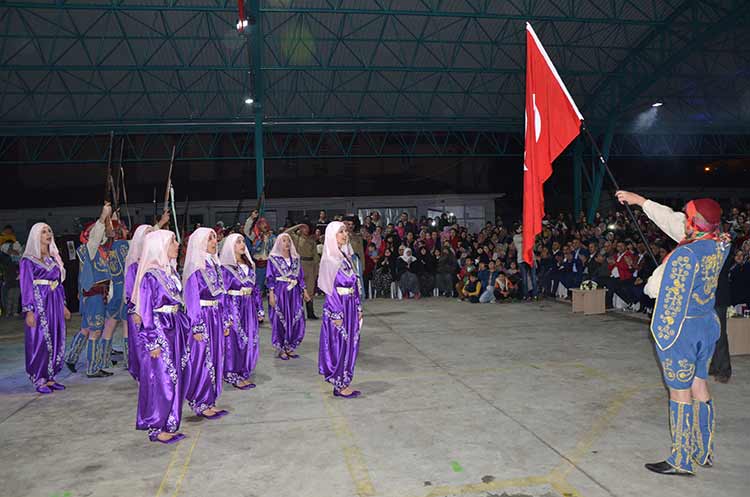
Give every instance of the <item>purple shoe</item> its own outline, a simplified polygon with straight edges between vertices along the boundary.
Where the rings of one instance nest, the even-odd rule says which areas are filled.
[[[295,354],[290,352],[287,353],[288,357],[289,357],[293,359],[297,359],[301,356],[299,354]]]
[[[286,356],[282,356],[280,353],[278,356],[279,359],[286,361],[288,361],[290,358],[288,354]]]
[[[38,393],[45,394],[49,394],[53,393],[53,389],[46,385],[42,385],[44,386],[37,387],[36,390]]]
[[[207,419],[214,420],[218,419],[227,415],[229,412],[225,410],[218,410],[214,415],[210,416],[204,414],[200,414],[199,417],[202,417]]]
[[[149,437],[152,442],[156,442],[164,444],[172,444],[177,442],[185,438],[185,434],[179,433],[173,437],[168,440],[161,440],[155,436],[156,437]]]
[[[240,386],[234,385],[235,388],[242,390],[247,390],[255,388],[257,386],[253,383],[251,383],[244,386]]]
[[[345,395],[334,389],[333,392],[334,396],[347,399],[351,399],[359,397],[361,395],[361,391],[355,390],[353,390],[350,394],[346,395]]]
[[[61,391],[66,389],[67,388],[63,385],[59,383],[56,382],[51,385],[50,386],[51,389]]]

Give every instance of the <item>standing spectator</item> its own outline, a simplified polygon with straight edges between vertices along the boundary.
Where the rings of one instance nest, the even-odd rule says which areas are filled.
[[[9,226],[3,231],[3,237],[4,241],[0,247],[0,251],[2,254],[2,265],[3,281],[2,293],[3,301],[3,312],[6,317],[19,317],[21,289],[20,291],[19,272],[19,262],[23,252],[23,248],[19,242],[15,239],[15,235]]]
[[[518,224],[513,237],[513,245],[515,248],[517,258],[516,262],[520,270],[520,277],[521,299],[526,300],[532,298],[536,299],[538,294],[537,289],[537,281],[535,268],[530,267],[528,263],[524,262],[523,253],[522,249],[523,245],[522,225]],[[529,289],[529,282],[531,286]]]

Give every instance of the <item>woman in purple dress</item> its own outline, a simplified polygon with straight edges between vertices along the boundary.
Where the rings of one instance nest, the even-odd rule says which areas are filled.
[[[226,238],[221,252],[220,259],[225,287],[227,291],[226,306],[231,321],[230,334],[225,337],[224,380],[241,390],[251,389],[256,386],[250,379],[258,360],[259,350],[259,324],[261,304],[261,296],[256,285],[255,266],[242,236],[238,234],[232,234]]]
[[[132,377],[137,381],[139,368],[138,363],[138,352],[136,347],[130,348],[129,337],[133,336],[133,346],[139,329],[134,318],[136,314],[135,308],[132,302],[132,296],[139,265],[138,262],[141,256],[145,238],[148,233],[152,232],[154,228],[149,225],[140,225],[135,231],[129,244],[129,248],[125,263],[124,299],[127,310],[127,325],[123,334],[124,348],[124,353],[127,358],[127,368]]]
[[[305,332],[305,311],[303,302],[310,302],[310,296],[305,288],[304,275],[298,254],[290,236],[285,233],[278,236],[272,250],[269,255],[266,273],[266,286],[268,290],[269,317],[272,328],[272,344],[278,351],[278,357],[283,360],[300,357],[293,352],[302,342]]]
[[[345,225],[340,222],[333,222],[326,227],[325,241],[318,280],[318,286],[326,295],[323,311],[319,349],[319,373],[324,376],[326,381],[332,384],[334,397],[355,398],[362,393],[357,390],[353,390],[350,385],[354,375],[354,370],[359,348],[359,335],[363,318],[359,290],[358,277],[351,259],[353,252]]]
[[[210,419],[217,419],[226,415],[229,411],[216,409],[215,405],[222,392],[223,365],[224,359],[224,337],[229,335],[230,322],[225,303],[225,291],[220,263],[217,254],[217,236],[214,230],[207,228],[199,228],[190,235],[183,272],[184,300],[191,327],[187,348],[187,359],[183,365],[186,369],[186,398],[190,407],[198,416]]]
[[[184,311],[181,282],[174,268],[179,248],[173,233],[165,230],[157,230],[147,234],[144,239],[132,296],[132,304],[136,313],[131,314],[139,332],[133,334],[133,349],[137,354],[139,384],[136,429],[148,431],[150,441],[171,444],[183,439],[184,435],[178,432],[181,420],[183,397],[183,374],[180,366],[184,358],[184,346],[189,328],[187,317]]]
[[[65,278],[65,269],[54,240],[52,229],[46,223],[37,223],[31,229],[23,256],[19,265],[19,274],[22,302],[22,310],[25,314],[25,342],[26,370],[37,391],[43,394],[49,394],[56,390],[65,390],[64,385],[56,382],[55,377],[62,368],[66,335],[66,320],[70,319],[70,313],[66,306],[64,289],[62,283]]]

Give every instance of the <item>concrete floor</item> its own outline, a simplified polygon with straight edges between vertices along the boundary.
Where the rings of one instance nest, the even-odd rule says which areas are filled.
[[[219,405],[232,413],[218,422],[199,420],[185,408],[182,430],[189,438],[173,447],[148,443],[145,433],[135,431],[136,384],[121,368],[113,378],[91,380],[64,372],[59,378],[69,389],[43,398],[34,392],[24,375],[20,321],[0,323],[0,441],[0,495],[46,497],[145,497],[156,496],[307,497],[580,496],[748,496],[750,481],[749,436],[750,357],[733,358],[734,378],[728,385],[712,384],[718,415],[716,466],[690,478],[663,477],[646,472],[642,463],[664,459],[669,447],[665,392],[645,324],[619,317],[572,315],[568,306],[554,302],[531,304],[473,305],[433,298],[417,302],[382,300],[368,303],[355,384],[365,395],[358,400],[335,400],[317,374],[317,323],[311,323],[298,361],[283,362],[273,358],[268,327],[262,329],[263,348],[254,391],[226,390]]]

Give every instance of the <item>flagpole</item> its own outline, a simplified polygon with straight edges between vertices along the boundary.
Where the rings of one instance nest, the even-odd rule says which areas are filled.
[[[581,122],[581,127],[591,142],[599,159],[614,187],[619,191],[620,189],[619,185],[602,153],[596,141],[583,120]],[[627,202],[622,202],[646,247],[648,253],[656,266],[660,265],[651,249],[650,245],[643,232],[630,206]]]

